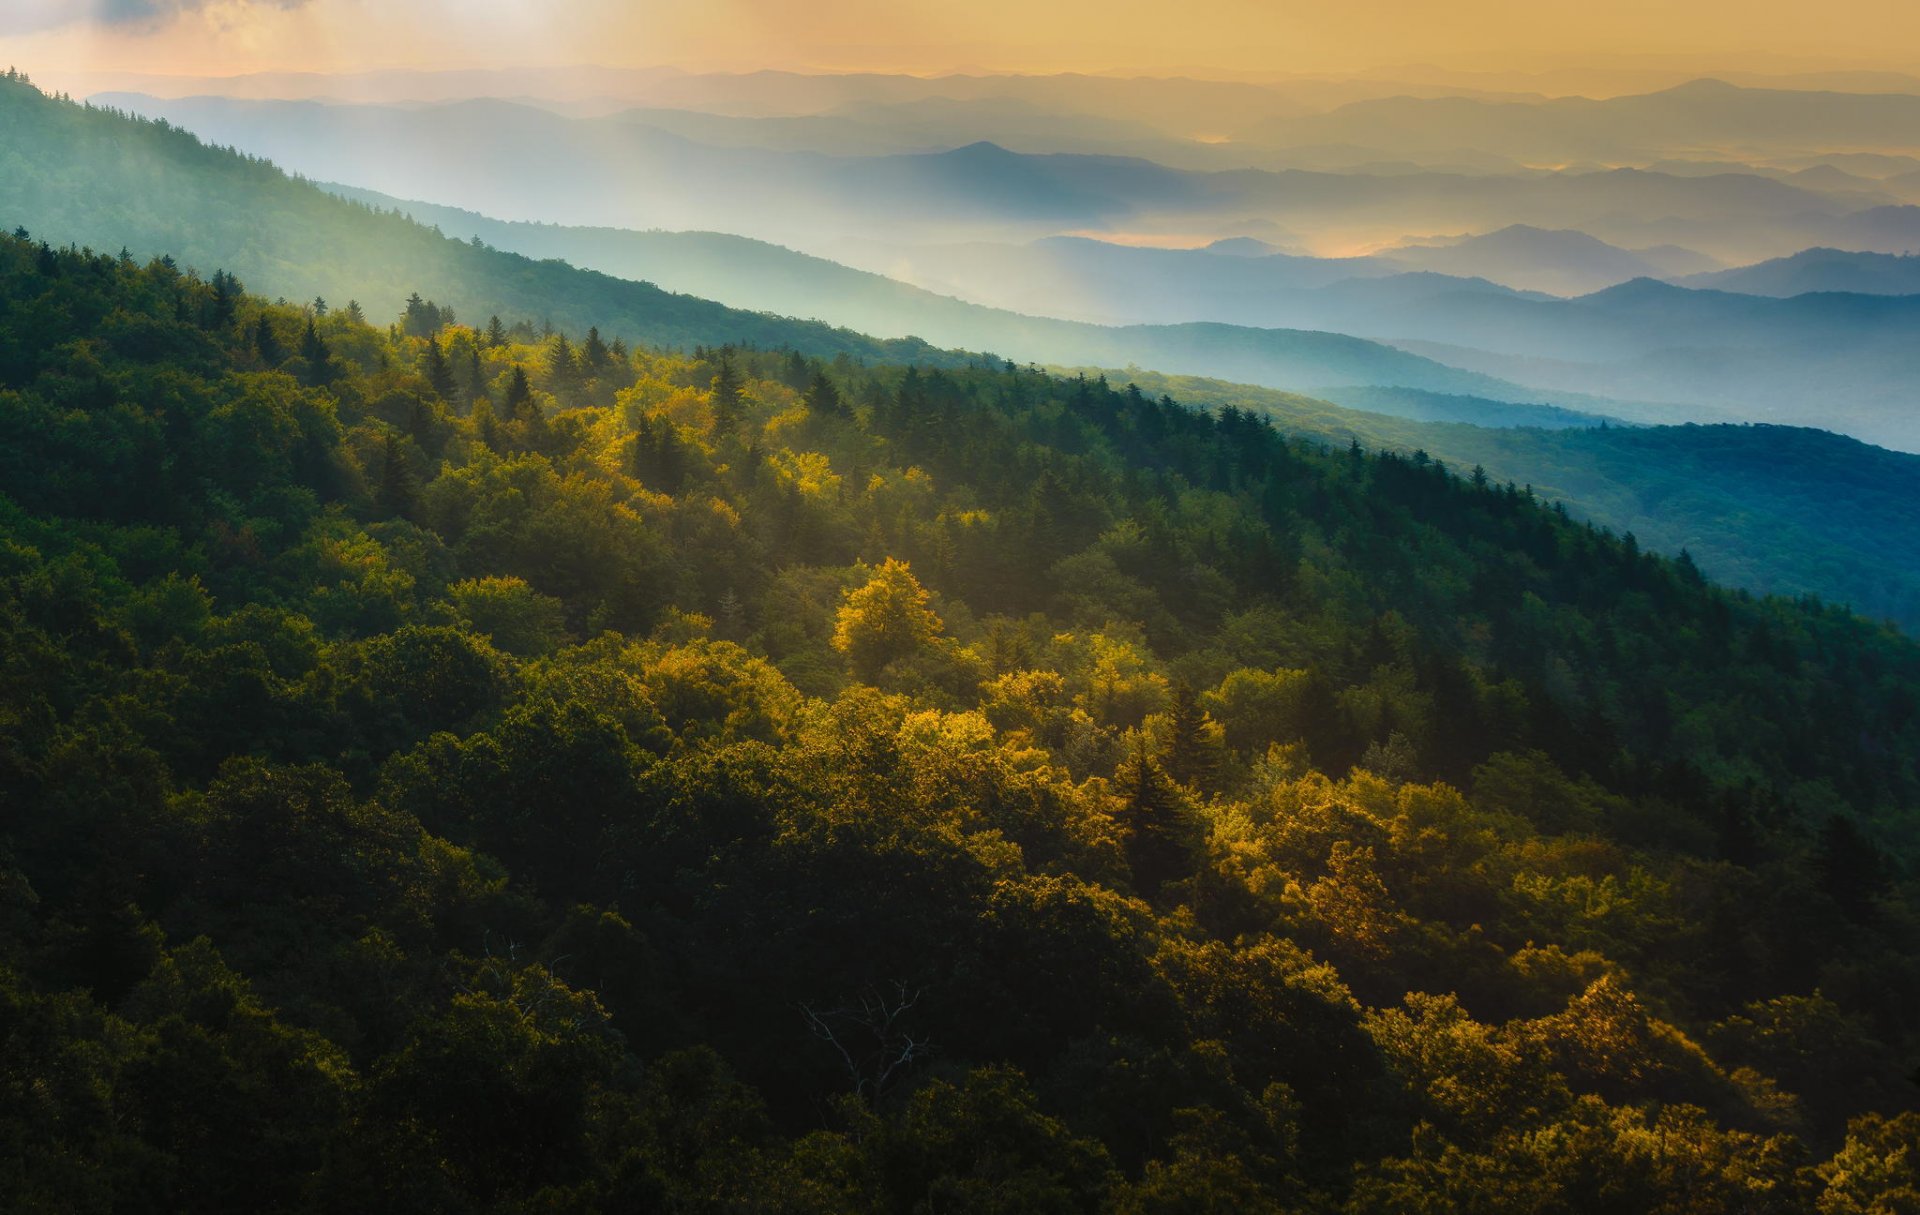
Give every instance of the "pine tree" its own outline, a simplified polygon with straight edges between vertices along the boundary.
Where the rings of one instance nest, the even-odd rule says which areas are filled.
[[[383,517],[397,518],[406,516],[411,512],[414,502],[414,489],[411,475],[398,435],[389,430],[383,440],[381,481],[376,496],[376,508]]]
[[[485,392],[485,378],[478,347],[469,348],[467,368],[467,392],[470,400],[480,397]]]
[[[346,307],[346,316],[351,323],[358,325],[366,323],[364,311],[356,299],[350,299]]]
[[[846,416],[848,412],[843,399],[836,386],[823,370],[815,370],[806,391],[804,400],[809,410],[817,415]]]
[[[232,323],[236,318],[238,302],[242,293],[242,287],[234,277],[221,270],[216,270],[211,283],[213,290],[213,328],[224,328]]]
[[[742,385],[733,368],[730,356],[723,351],[721,355],[719,369],[713,380],[712,393],[712,405],[715,433],[723,436],[732,434],[738,428],[742,407]]]
[[[426,375],[436,394],[444,401],[451,403],[455,398],[457,387],[451,367],[436,337],[430,337],[426,348],[425,361]]]
[[[1214,756],[1210,734],[1212,724],[1207,714],[1198,704],[1193,688],[1185,679],[1174,682],[1172,689],[1172,701],[1168,717],[1168,732],[1163,759],[1167,775],[1182,785],[1192,787],[1202,786],[1214,771]]]
[[[308,366],[309,381],[314,384],[324,384],[331,378],[333,371],[330,360],[330,351],[324,340],[318,334],[314,320],[310,317],[307,321],[301,343],[300,354]]]
[[[505,328],[499,316],[496,314],[491,316],[485,334],[485,344],[489,347],[497,347],[506,343],[507,335]]]
[[[538,408],[533,399],[531,386],[523,368],[517,365],[513,369],[505,395],[504,412],[508,421],[522,421],[538,414]]]
[[[263,311],[257,319],[253,339],[255,350],[263,364],[269,367],[276,367],[285,359],[285,352],[274,333],[268,316]]]
[[[1195,832],[1179,789],[1151,757],[1139,750],[1115,776],[1124,801],[1117,816],[1126,833],[1124,849],[1135,887],[1144,897],[1154,897],[1168,884],[1193,874]]]
[[[589,376],[596,376],[610,363],[610,351],[602,340],[597,327],[590,327],[582,352],[585,368]]]

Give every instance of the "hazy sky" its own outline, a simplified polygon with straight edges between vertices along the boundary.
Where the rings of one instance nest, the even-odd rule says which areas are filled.
[[[1022,71],[1111,70],[1336,73],[1417,61],[1507,71],[1634,61],[1683,68],[1785,70],[1838,66],[1920,68],[1920,4],[1912,0],[1242,0],[756,0],[0,0],[0,59],[43,74],[89,69],[217,74],[257,71],[567,64],[676,65],[699,69],[861,69],[935,72],[967,67]]]

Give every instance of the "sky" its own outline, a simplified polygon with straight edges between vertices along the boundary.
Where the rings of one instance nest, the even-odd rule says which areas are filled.
[[[563,65],[675,66],[698,70],[878,70],[930,74],[955,70],[1335,74],[1416,62],[1498,71],[1655,62],[1711,70],[1793,71],[1839,68],[1920,69],[1920,4],[1906,0],[1460,0],[1101,0],[0,0],[0,58],[44,79],[65,72],[110,71],[219,75],[253,72]]]

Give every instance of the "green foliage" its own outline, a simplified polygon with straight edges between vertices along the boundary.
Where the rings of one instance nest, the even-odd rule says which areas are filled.
[[[1000,365],[902,368],[736,348],[676,356],[506,329],[484,337],[422,298],[396,328],[255,300],[233,280],[0,238],[0,1205],[19,1210],[444,1211],[1901,1211],[1912,1204],[1920,939],[1914,914],[1920,649],[1897,633],[1824,606],[1741,597],[1507,490],[1409,459],[1290,441],[1259,420]]]

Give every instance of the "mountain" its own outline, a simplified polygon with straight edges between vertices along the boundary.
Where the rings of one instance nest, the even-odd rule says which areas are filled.
[[[1583,231],[1631,247],[1677,244],[1719,257],[1766,256],[1815,243],[1812,233],[1879,200],[1843,199],[1753,173],[1687,177],[1625,169],[1506,172],[1409,170],[1397,173],[1240,169],[1206,172],[1178,169],[1131,156],[1016,153],[979,140],[929,152],[860,156],[712,144],[615,116],[572,118],[534,107],[490,100],[411,106],[378,106],[104,94],[99,102],[186,126],[214,143],[234,145],[304,175],[518,219],[593,226],[720,229],[816,250],[831,240],[866,238],[915,242],[1032,239],[1058,234],[1170,230],[1224,237],[1248,235],[1252,221],[1308,232],[1321,245],[1383,244],[1415,231],[1486,231],[1513,224]]]
[[[262,161],[206,146],[184,131],[50,99],[28,85],[4,81],[0,93],[0,217],[50,240],[172,256],[209,274],[223,267],[264,292],[360,300],[383,313],[420,288],[472,320],[495,314],[578,330],[601,323],[612,333],[670,348],[738,340],[879,358],[888,348],[870,338],[820,325],[749,313],[555,262],[539,262],[445,237],[422,225],[326,194]]]
[[[1469,278],[1481,278],[1521,290],[1568,296],[1588,294],[1635,278],[1661,276],[1696,269],[1712,260],[1675,248],[1636,252],[1614,246],[1579,231],[1551,231],[1515,224],[1502,229],[1449,242],[1404,244],[1380,251],[1378,257],[1416,269]]]
[[[1920,256],[1909,254],[1889,254],[1817,248],[1767,262],[1676,280],[1684,286],[1783,298],[1814,293],[1837,293],[1903,296],[1920,295]]]
[[[1486,281],[1432,273],[1394,273],[1390,258],[1324,260],[1286,256],[1222,257],[1199,250],[1149,249],[1081,239],[1055,240],[1030,245],[848,246],[850,255],[914,282],[974,300],[1048,314],[1164,323],[1183,315],[1216,321],[1233,315],[1267,325],[1334,331],[1396,345],[1442,363],[1537,389],[1531,397],[1464,389],[1465,395],[1539,401],[1645,421],[1760,421],[1835,429],[1883,446],[1920,451],[1920,418],[1912,409],[1920,352],[1911,338],[1920,322],[1920,296],[1829,294],[1780,299],[1638,279],[1570,300],[1517,291]],[[1271,386],[1306,389],[1309,382],[1255,379]],[[1463,390],[1402,383],[1396,386],[1457,393]],[[1168,370],[1163,360],[1119,359]]]
[[[1423,459],[1297,441],[1239,410],[1213,412],[1011,365],[905,366],[730,347],[692,355],[452,326],[422,306],[396,327],[269,301],[150,262],[0,236],[0,1077],[0,1205],[17,1211],[768,1212],[1568,1211],[1899,1211],[1920,1119],[1911,981],[1920,967],[1920,643],[1833,607],[1738,595],[1507,487],[1456,476]]]
[[[1920,253],[1920,206],[1888,206],[1873,208],[1829,220],[1823,226],[1825,243],[1837,248],[1899,254]]]
[[[25,85],[8,84],[0,93],[0,217],[49,239],[154,254],[167,248],[207,273],[222,266],[256,288],[278,294],[362,300],[378,316],[419,290],[471,320],[495,314],[578,331],[598,323],[611,335],[673,349],[737,342],[867,358],[904,357],[959,363],[973,356],[938,353],[916,340],[890,343],[827,325],[730,308],[644,283],[492,249],[326,193],[263,162],[205,146],[183,131],[49,99]],[[1176,372],[1212,369],[1245,381],[1304,387],[1379,384],[1534,403],[1542,394],[1375,343],[1336,334],[1209,325],[1104,327],[957,311],[951,303],[916,298],[931,318],[959,317],[955,332],[994,337],[1001,357],[1106,364],[1138,359]],[[844,285],[849,271],[810,261],[800,270]],[[864,279],[868,300],[902,299],[898,287]],[[974,159],[996,162],[1011,154],[983,149]],[[609,248],[606,234],[588,234],[591,249]],[[633,244],[614,236],[610,244],[626,257]],[[532,226],[514,230],[530,238],[549,239]]]

